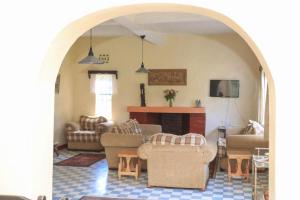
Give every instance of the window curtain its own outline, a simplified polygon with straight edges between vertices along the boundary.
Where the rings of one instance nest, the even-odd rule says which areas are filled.
[[[95,114],[98,116],[103,116],[107,118],[108,120],[112,120],[112,98],[113,94],[116,94],[117,90],[117,84],[115,75],[107,74],[95,74],[94,79],[91,77],[91,88],[92,90],[95,94],[96,101],[94,102],[96,103],[95,108]]]
[[[109,95],[117,94],[117,83],[115,75],[107,74],[92,74],[90,80],[90,91],[91,93],[100,94],[111,94]]]
[[[267,92],[268,86],[267,79],[263,70],[261,66],[259,69],[260,73],[259,91],[258,111],[258,122],[263,125],[265,124],[265,114],[266,108]]]

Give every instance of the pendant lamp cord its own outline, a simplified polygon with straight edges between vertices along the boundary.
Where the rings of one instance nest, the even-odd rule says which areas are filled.
[[[142,38],[142,63],[143,61],[143,44],[144,38]]]
[[[90,47],[92,47],[92,29],[90,29]]]

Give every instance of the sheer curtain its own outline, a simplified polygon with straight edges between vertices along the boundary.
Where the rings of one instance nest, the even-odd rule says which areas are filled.
[[[91,91],[91,92],[95,93],[96,100],[95,113],[98,116],[103,116],[107,118],[108,120],[112,120],[112,96],[117,92],[116,81],[115,76],[110,74],[97,74],[93,76],[92,76],[90,81],[91,81],[90,87]]]
[[[258,122],[263,125],[265,124],[265,116],[266,106],[267,94],[268,86],[267,79],[263,70],[261,66],[260,68],[260,77],[259,94],[258,112]]]

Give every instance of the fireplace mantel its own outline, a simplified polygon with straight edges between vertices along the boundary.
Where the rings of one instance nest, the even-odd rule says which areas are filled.
[[[162,131],[168,133],[181,134],[185,134],[190,132],[197,133],[205,135],[205,126],[206,116],[204,107],[166,107],[152,106],[148,107],[132,106],[127,106],[127,110],[130,114],[130,118],[135,118],[139,123],[144,124],[157,124],[162,125]]]
[[[130,112],[139,112],[156,113],[205,113],[205,108],[203,107],[161,107],[153,107],[155,106],[148,107],[132,106],[128,106],[127,111]]]

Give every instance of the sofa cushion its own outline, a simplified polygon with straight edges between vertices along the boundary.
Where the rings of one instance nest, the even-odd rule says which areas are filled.
[[[204,136],[196,133],[190,133],[180,136],[172,134],[164,133],[156,133],[158,134],[154,134],[150,139],[150,142],[155,145],[157,144],[162,145],[170,144],[171,145],[181,145],[200,146],[206,144],[206,140]]]
[[[100,142],[100,134],[95,132],[96,131],[82,131],[78,130],[80,131],[68,132],[67,135],[68,142],[82,142],[86,143],[93,142]]]
[[[96,125],[99,123],[107,122],[107,119],[101,116],[97,117],[88,116],[84,115],[83,115],[81,116],[80,117],[80,121],[79,119],[80,126],[82,130],[90,130],[94,131],[96,129]]]
[[[249,122],[246,128],[244,128],[241,132],[241,134],[248,135],[263,135],[264,133],[264,127],[257,122],[252,120],[249,120]]]

